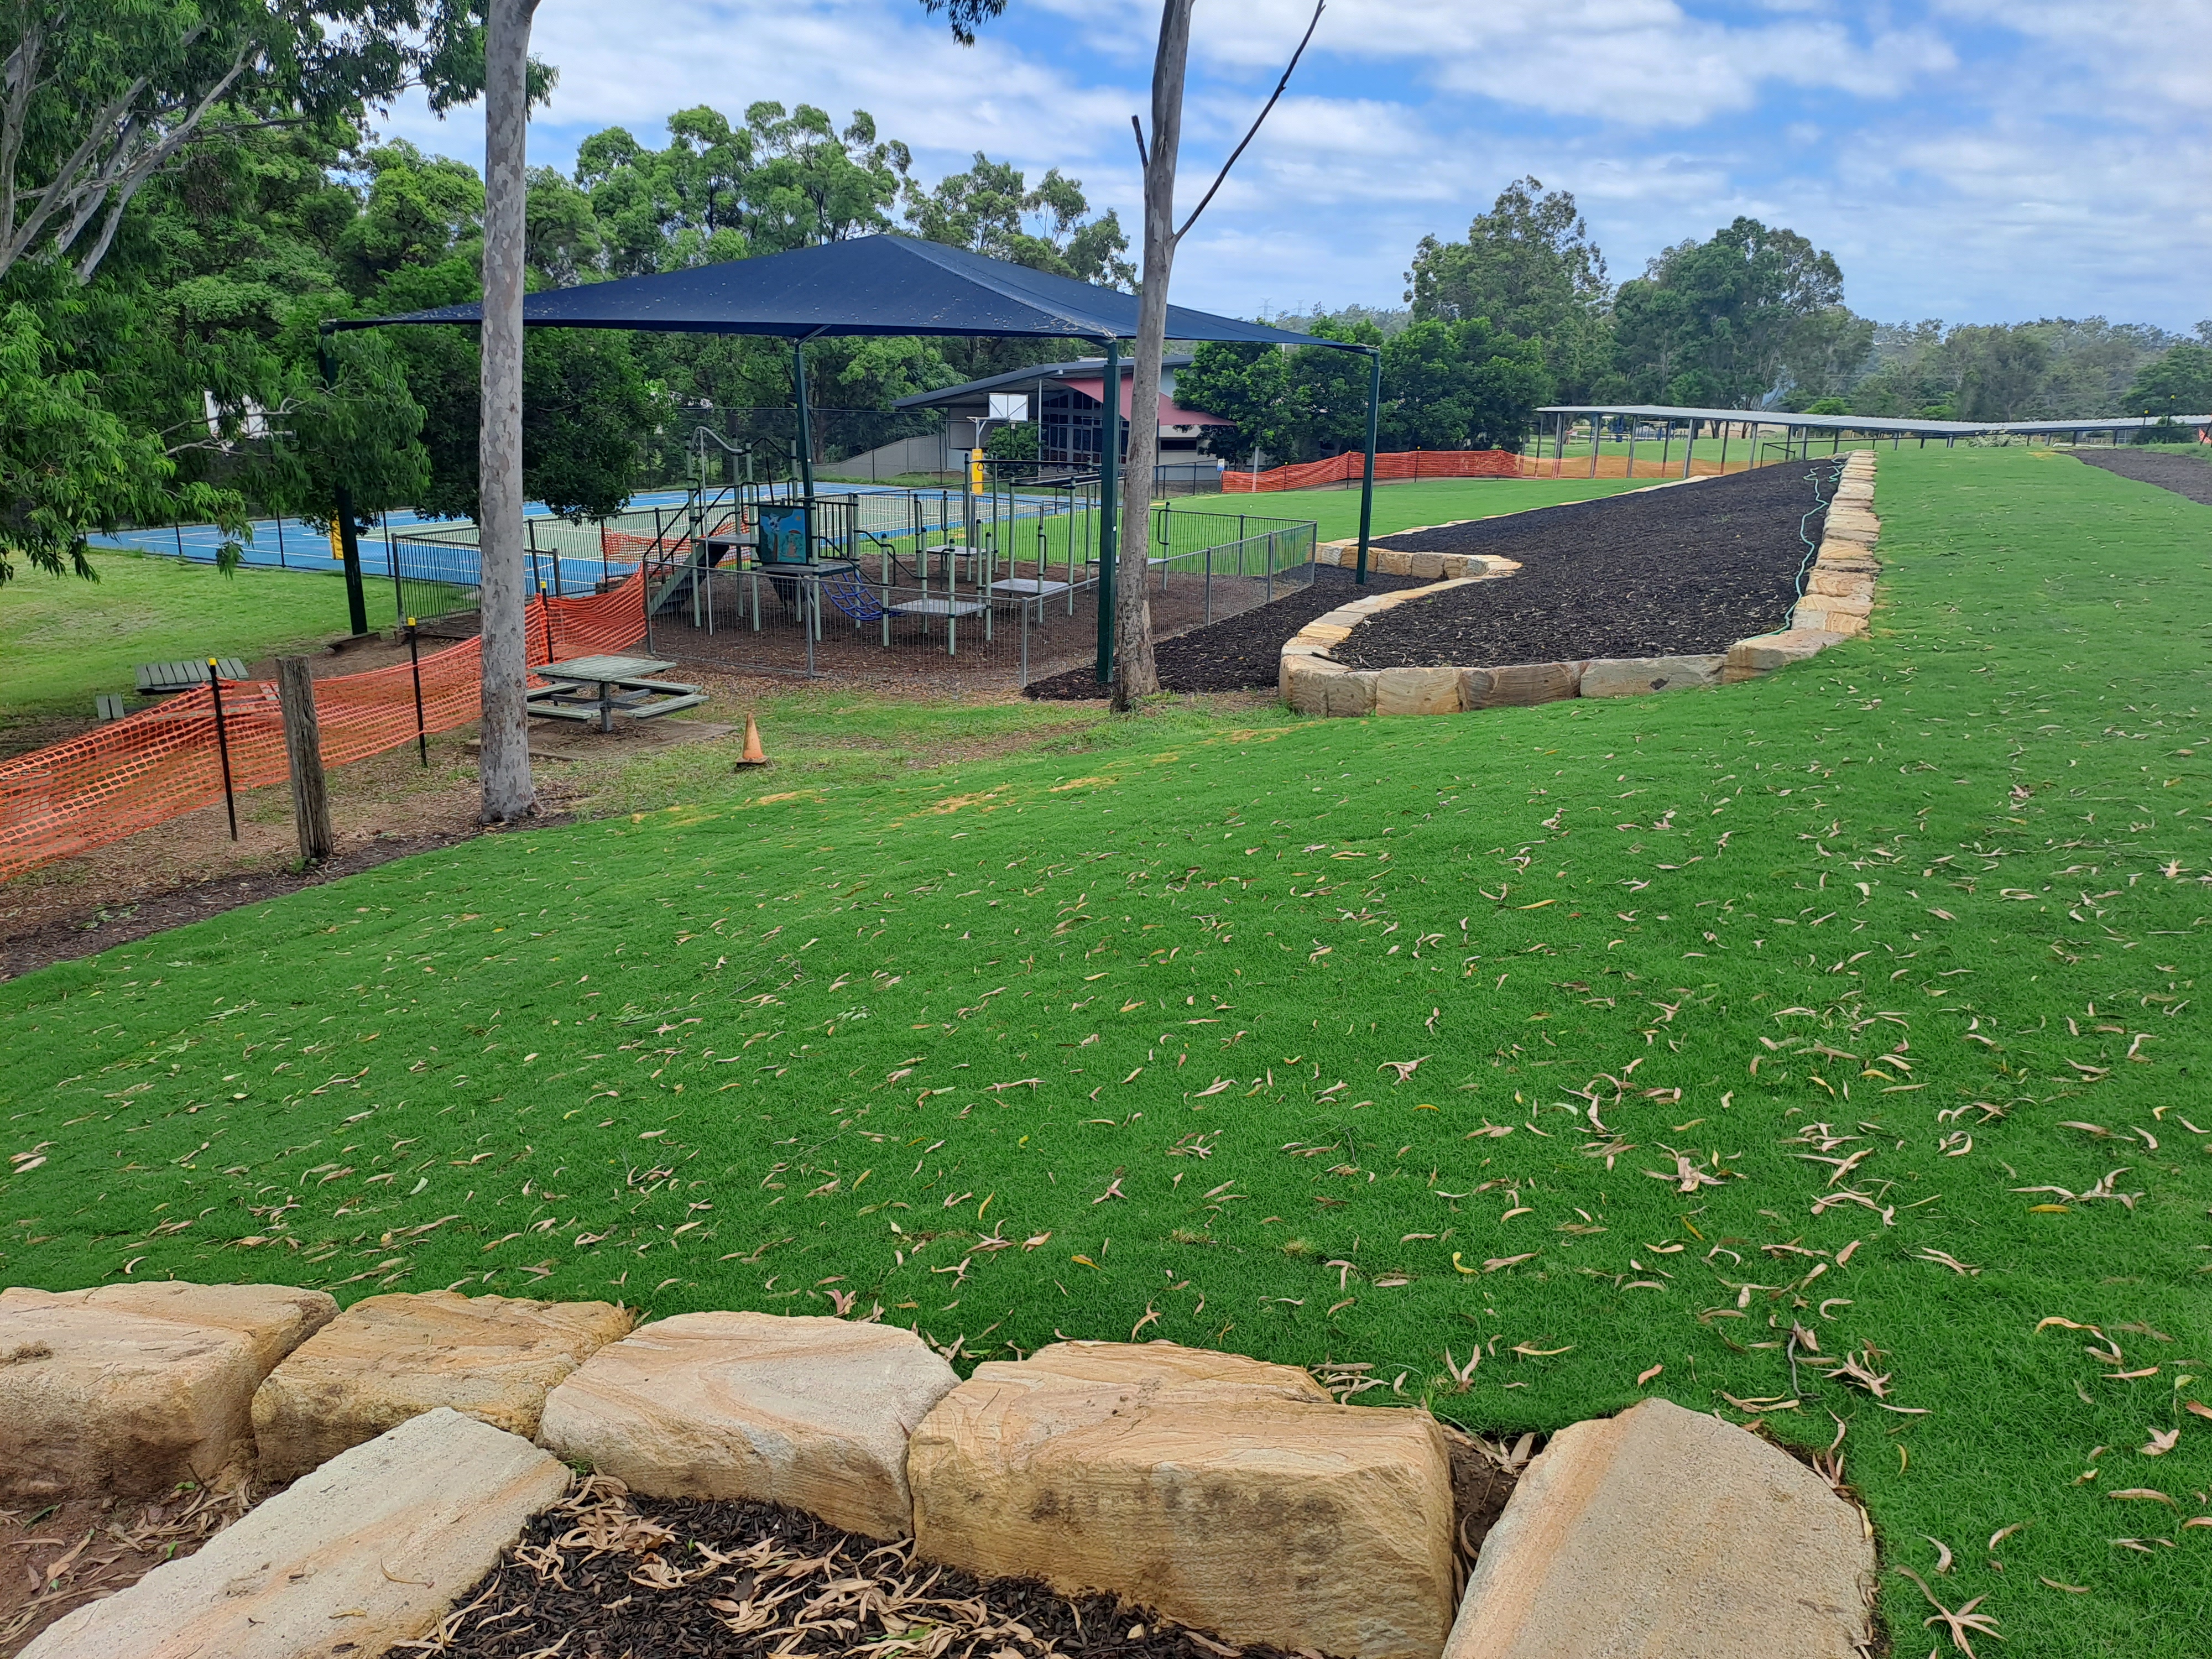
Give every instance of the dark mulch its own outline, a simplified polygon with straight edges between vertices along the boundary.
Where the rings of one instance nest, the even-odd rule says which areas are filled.
[[[632,1499],[620,1482],[592,1476],[568,1500],[538,1516],[495,1569],[462,1596],[434,1637],[436,1652],[459,1659],[763,1659],[771,1653],[789,1659],[1292,1659],[1274,1648],[1227,1644],[1104,1594],[1065,1597],[1034,1580],[982,1579],[915,1559],[911,1540],[889,1544],[843,1532],[802,1511],[750,1501]],[[1450,1430],[1460,1566],[1463,1577],[1530,1455],[1533,1436],[1510,1448]]]
[[[1218,692],[1272,687],[1277,684],[1281,647],[1307,623],[1362,594],[1429,585],[1424,580],[1370,574],[1366,587],[1356,586],[1352,571],[1319,565],[1311,586],[1241,613],[1157,641],[1154,654],[1164,690],[1177,692]],[[1088,665],[1029,684],[1024,695],[1043,700],[1095,700],[1107,696]]]
[[[2094,451],[2078,449],[2072,452],[2078,460],[2132,479],[2160,486],[2197,502],[2212,505],[2212,450],[2204,459],[2194,455],[2117,448]]]
[[[1819,543],[1823,520],[1808,474],[1817,478],[1820,500],[1830,496],[1840,464],[1825,459],[1403,535],[1383,544],[1408,550],[1501,555],[1522,564],[1519,573],[1397,606],[1358,628],[1330,654],[1358,668],[1497,664],[1721,653],[1735,641],[1784,626],[1797,595],[1798,573],[1811,551],[1799,532]]]

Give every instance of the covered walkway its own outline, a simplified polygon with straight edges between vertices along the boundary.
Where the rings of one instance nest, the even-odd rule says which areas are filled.
[[[2115,446],[2168,417],[2112,416],[1990,423],[1853,415],[1833,416],[1771,410],[1737,410],[1626,404],[1549,406],[1540,409],[1536,456],[1549,444],[1555,470],[1565,468],[1569,433],[1584,425],[1626,428],[1600,436],[1624,450],[1629,477],[1650,462],[1650,446],[1657,443],[1662,474],[1672,475],[1675,445],[1680,444],[1680,477],[1692,477],[1700,436],[1709,443],[1704,471],[1727,470],[1730,441],[1736,442],[1739,467],[1837,451],[1848,440],[1890,441],[1894,449],[1910,437],[1922,448],[1934,439],[1950,447],[1961,439],[2063,437],[2078,445],[2101,438]],[[2212,427],[2212,414],[2170,416],[2179,435],[2195,438]],[[1640,429],[1650,425],[1661,428],[1657,439],[1643,439],[1648,453],[1641,464],[1634,457]],[[1589,455],[1589,476],[1599,477],[1601,443],[1592,443]]]

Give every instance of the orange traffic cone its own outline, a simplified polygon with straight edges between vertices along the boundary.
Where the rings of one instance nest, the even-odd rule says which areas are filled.
[[[742,754],[736,764],[740,768],[764,766],[769,763],[763,750],[756,720],[750,712],[747,718],[744,742]]]

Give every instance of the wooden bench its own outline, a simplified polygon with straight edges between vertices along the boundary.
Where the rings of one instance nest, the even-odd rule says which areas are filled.
[[[122,719],[132,711],[124,693],[101,693],[95,696],[95,711],[97,719],[104,723]]]
[[[143,695],[167,695],[185,691],[209,683],[209,668],[205,659],[198,659],[137,665],[135,672],[137,690]],[[243,680],[248,677],[245,662],[234,658],[218,659],[216,672],[223,680]]]

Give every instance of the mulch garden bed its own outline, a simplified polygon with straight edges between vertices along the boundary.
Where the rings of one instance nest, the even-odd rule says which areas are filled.
[[[1366,587],[1355,586],[1352,571],[1316,565],[1312,585],[1243,612],[1157,641],[1154,657],[1164,689],[1176,693],[1221,692],[1276,686],[1281,647],[1308,623],[1364,594],[1429,585],[1426,580],[1370,574]],[[1103,699],[1108,695],[1089,665],[1030,683],[1024,694],[1035,699],[1072,701]]]
[[[2192,455],[2118,448],[2094,451],[2076,448],[2073,453],[2076,459],[2132,479],[2160,486],[2197,502],[2212,505],[2212,450],[2206,459]]]
[[[1480,665],[1722,653],[1737,640],[1784,628],[1797,597],[1799,572],[1820,539],[1825,516],[1815,501],[1831,498],[1841,463],[1823,459],[1811,464],[1777,465],[1727,477],[1388,538],[1380,545],[1412,550],[1500,555],[1520,562],[1519,573],[1396,606],[1360,626],[1330,653],[1338,660],[1361,669],[1448,665]]]
[[[966,1659],[972,1655],[1078,1659],[1221,1659],[1243,1652],[1256,1659],[1279,1659],[1276,1650],[1213,1642],[1104,1595],[1064,1598],[1035,1581],[984,1580],[915,1560],[911,1540],[887,1544],[848,1534],[799,1510],[757,1502],[694,1499],[632,1501],[619,1482],[592,1476],[570,1500],[538,1517],[505,1561],[444,1621],[434,1651],[459,1659],[668,1659],[701,1656],[823,1659],[836,1654],[876,1659]]]
[[[591,1476],[563,1503],[539,1516],[496,1568],[464,1595],[422,1649],[455,1659],[1294,1659],[1270,1646],[1229,1644],[1103,1594],[1064,1596],[1035,1580],[985,1579],[915,1559],[912,1540],[889,1544],[843,1532],[803,1511],[749,1500],[634,1499],[619,1480]],[[1449,1429],[1462,1578],[1530,1457],[1532,1436],[1510,1447]]]

